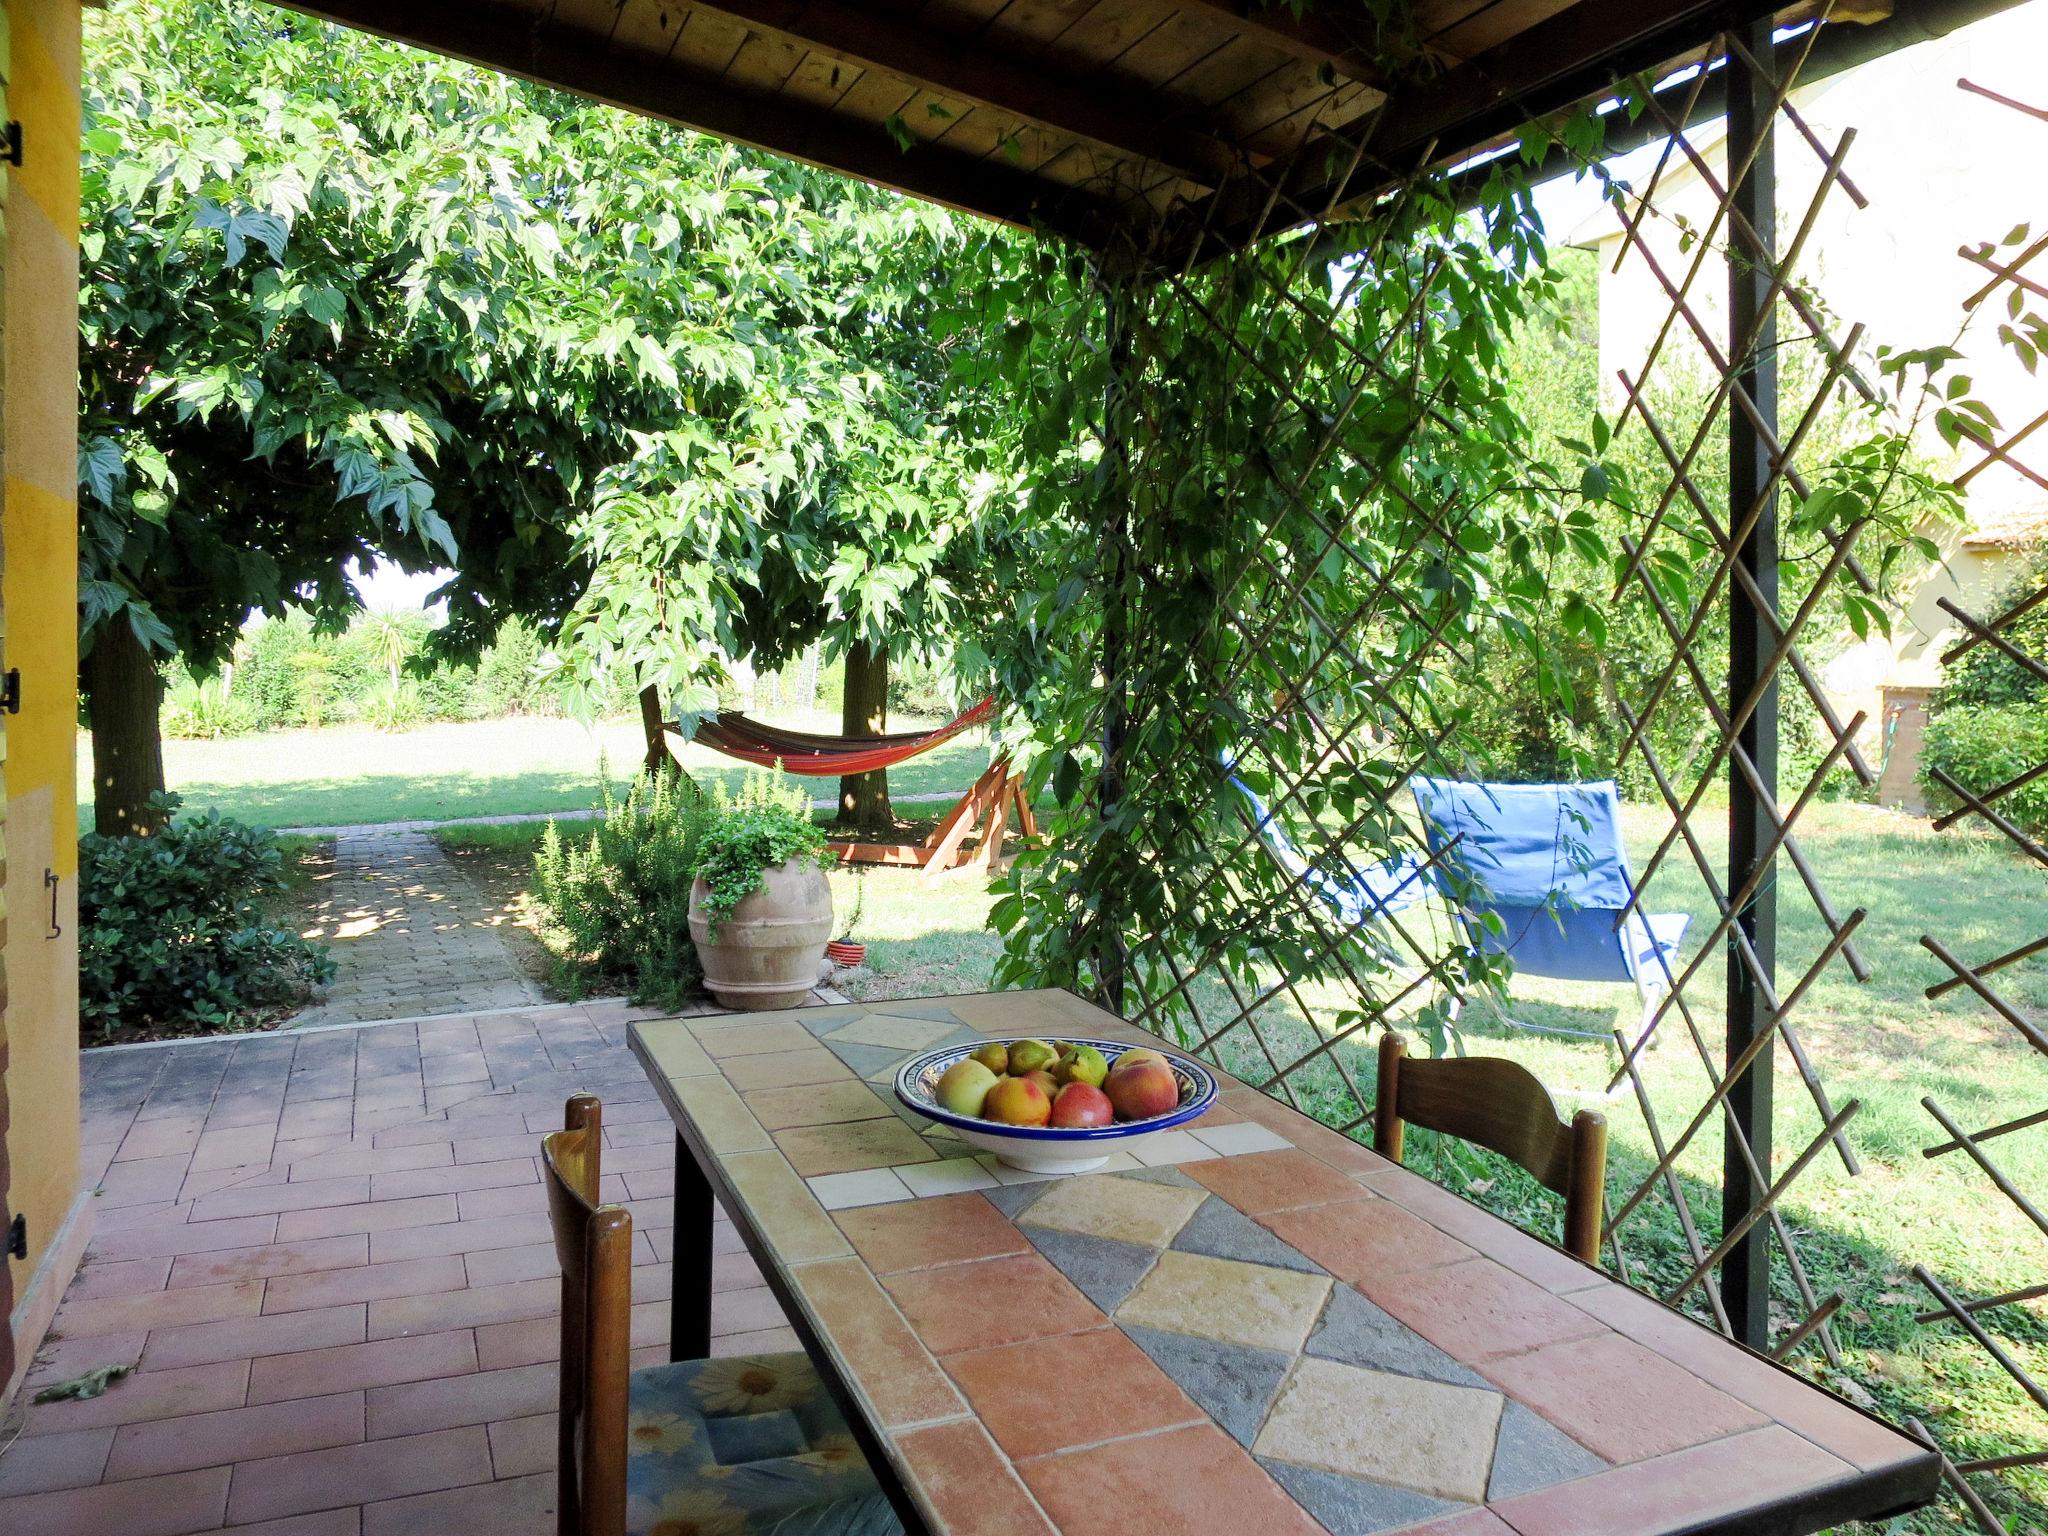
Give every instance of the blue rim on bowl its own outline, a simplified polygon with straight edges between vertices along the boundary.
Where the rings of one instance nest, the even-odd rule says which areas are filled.
[[[941,1124],[990,1136],[1064,1144],[1111,1141],[1170,1129],[1197,1118],[1213,1105],[1218,1091],[1215,1079],[1197,1061],[1160,1051],[1179,1082],[1181,1094],[1179,1107],[1161,1116],[1098,1127],[1034,1127],[1013,1125],[948,1111],[931,1096],[939,1077],[953,1064],[985,1046],[1038,1037],[992,1038],[938,1049],[912,1059],[899,1070],[895,1083],[896,1096],[906,1107]],[[1060,1036],[1061,1041],[1099,1049],[1112,1066],[1119,1055],[1144,1047],[1093,1038]]]

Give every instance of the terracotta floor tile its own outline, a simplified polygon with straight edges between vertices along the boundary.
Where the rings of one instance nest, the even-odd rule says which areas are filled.
[[[112,1231],[102,1222],[89,1245],[89,1254],[104,1259],[174,1256],[268,1244],[274,1240],[279,1219],[274,1213],[222,1220],[153,1220],[147,1224]]]
[[[1357,1281],[1370,1273],[1389,1275],[1473,1258],[1474,1251],[1403,1208],[1385,1200],[1371,1199],[1266,1214],[1258,1219],[1276,1235],[1346,1283]]]
[[[893,1114],[886,1118],[840,1124],[792,1128],[775,1133],[774,1140],[797,1173],[807,1178],[831,1173],[890,1167],[937,1160],[937,1154],[923,1138]]]
[[[366,1176],[239,1186],[205,1196],[193,1204],[192,1219],[195,1223],[281,1213],[294,1210],[363,1203],[371,1198],[371,1183]]]
[[[355,1304],[273,1316],[258,1316],[152,1331],[142,1360],[150,1368],[203,1364],[223,1360],[285,1354],[359,1342],[365,1338],[365,1307]]]
[[[552,1410],[558,1402],[559,1376],[552,1361],[538,1364],[375,1388],[367,1393],[367,1438],[380,1439],[519,1417]]]
[[[159,1291],[134,1296],[87,1299],[65,1298],[52,1325],[62,1336],[74,1337],[176,1327],[255,1315],[261,1308],[265,1286],[260,1279]]]
[[[460,1221],[433,1226],[410,1227],[370,1233],[370,1259],[376,1263],[528,1245],[551,1239],[552,1230],[546,1214],[538,1212],[526,1215]]]
[[[239,1166],[268,1164],[273,1156],[278,1125],[273,1117],[271,1122],[217,1129],[212,1124],[200,1138],[193,1152],[190,1167],[195,1172]]]
[[[501,1480],[544,1472],[552,1473],[558,1462],[557,1416],[554,1411],[492,1423],[487,1426],[495,1477]]]
[[[474,1426],[239,1463],[234,1469],[227,1510],[230,1522],[254,1521],[326,1508],[373,1502],[487,1482],[492,1478],[488,1442],[483,1428]]]
[[[279,1241],[300,1241],[347,1233],[368,1233],[406,1227],[449,1223],[459,1218],[455,1197],[450,1194],[286,1213],[280,1216],[278,1228]]]
[[[350,1392],[121,1426],[105,1471],[110,1480],[175,1472],[257,1458],[355,1443],[364,1438],[364,1405],[362,1392]]]
[[[13,1536],[96,1536],[185,1536],[189,1533],[214,1530],[221,1524],[229,1486],[229,1470],[222,1467],[160,1477],[119,1482],[0,1501],[0,1527]]]
[[[559,1278],[545,1277],[499,1285],[452,1290],[440,1294],[407,1296],[368,1303],[368,1338],[375,1339],[414,1335],[557,1314],[562,1293]]]
[[[459,1256],[459,1261],[465,1266],[468,1285],[487,1286],[560,1274],[557,1254],[553,1242],[543,1242],[512,1248],[487,1250]],[[649,1234],[636,1232],[636,1246]]]
[[[473,1372],[479,1366],[475,1338],[469,1329],[431,1335],[375,1341],[256,1359],[250,1366],[248,1401],[254,1404]]]
[[[422,1168],[370,1175],[371,1193],[377,1201],[536,1183],[539,1178],[537,1162],[533,1155],[497,1161]]]
[[[1230,1536],[1256,1531],[1262,1536],[1320,1536],[1322,1529],[1233,1440],[1211,1424],[1119,1441],[1108,1445],[1026,1462],[1018,1470],[1065,1536],[1128,1536],[1137,1520],[1145,1530],[1200,1536]]]
[[[1605,1326],[1543,1289],[1483,1257],[1451,1265],[1388,1276],[1367,1274],[1357,1284],[1367,1297],[1437,1346],[1467,1364],[1487,1360],[1605,1331]]]
[[[923,1422],[963,1411],[960,1396],[864,1266],[850,1258],[801,1266],[793,1272],[799,1290],[850,1364],[878,1418],[887,1426]]]
[[[977,1423],[963,1421],[900,1433],[895,1440],[916,1482],[951,1536],[1053,1536],[1051,1525],[1013,1469]]]
[[[882,1281],[928,1349],[940,1355],[1101,1327],[1106,1318],[1048,1262],[1035,1253],[897,1274]]]
[[[1699,1528],[1716,1517],[1731,1515],[1852,1476],[1852,1468],[1781,1427],[1772,1426],[1502,1502],[1494,1510],[1521,1536],[1635,1536],[1644,1531]]]
[[[416,1170],[447,1165],[452,1161],[462,1161],[459,1157],[451,1159],[449,1143],[432,1143],[382,1148],[358,1146],[352,1143],[345,1148],[316,1153],[296,1159],[290,1168],[292,1181]],[[532,1155],[532,1140],[520,1138],[526,1155]],[[520,1156],[520,1148],[514,1147],[506,1156]]]
[[[360,1536],[360,1509],[347,1507],[233,1527],[234,1536]]]
[[[1009,1456],[1020,1459],[1180,1425],[1208,1422],[1208,1416],[1141,1350],[1118,1329],[1108,1329],[949,1355],[944,1366],[990,1433]]]
[[[1611,1463],[1640,1461],[1765,1423],[1764,1416],[1641,1345],[1611,1332],[1482,1363],[1481,1372]]]
[[[265,1289],[264,1312],[275,1314],[357,1302],[374,1302],[397,1298],[420,1298],[462,1289],[469,1283],[462,1256],[452,1255],[273,1278]]]
[[[99,1482],[117,1431],[108,1427],[29,1435],[13,1438],[0,1458],[0,1501],[19,1496],[90,1485]]]
[[[852,1209],[837,1213],[836,1220],[871,1269],[880,1274],[1030,1251],[1031,1246],[1002,1213],[978,1193],[969,1193]]]
[[[362,1512],[362,1536],[488,1536],[506,1536],[510,1533],[544,1533],[554,1528],[556,1479],[552,1472],[482,1486],[421,1495],[366,1505]]]
[[[204,1116],[181,1116],[166,1119],[136,1122],[120,1140],[114,1161],[121,1162],[191,1153],[197,1145],[204,1126]]]
[[[545,1187],[537,1181],[530,1184],[511,1185],[460,1192],[456,1197],[459,1220],[480,1220],[498,1216],[544,1214],[547,1209]]]
[[[189,1171],[190,1154],[178,1153],[114,1163],[108,1168],[97,1186],[97,1206],[104,1210],[143,1205],[176,1198]]]
[[[131,1423],[235,1407],[246,1401],[249,1361],[232,1360],[172,1370],[140,1371],[112,1383],[107,1392],[96,1398],[26,1405],[29,1432],[37,1433]]]
[[[204,1287],[232,1281],[254,1280],[359,1266],[369,1262],[369,1240],[365,1234],[344,1234],[339,1236],[182,1255],[173,1261],[169,1276],[169,1288]]]
[[[1247,1215],[1257,1216],[1266,1212],[1365,1197],[1365,1192],[1352,1180],[1304,1152],[1293,1150],[1252,1153],[1236,1157],[1210,1159],[1186,1165],[1183,1171]]]
[[[164,1288],[173,1262],[168,1256],[120,1261],[88,1261],[81,1266],[66,1293],[66,1300],[95,1299],[146,1294]]]

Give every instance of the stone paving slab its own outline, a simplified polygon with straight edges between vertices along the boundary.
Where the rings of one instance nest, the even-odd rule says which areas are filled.
[[[0,1530],[11,1536],[174,1536],[275,1519],[296,1536],[475,1528],[522,1536],[553,1531],[558,1280],[538,1170],[538,1134],[559,1123],[566,1095],[590,1087],[605,1099],[604,1197],[625,1202],[635,1218],[634,1364],[666,1358],[674,1132],[624,1040],[626,1023],[649,1012],[611,1000],[341,1028],[86,1051],[82,1064],[84,1175],[97,1189],[95,1235],[20,1396],[21,1435],[0,1425]],[[722,1211],[714,1227],[713,1354],[797,1348],[795,1335]],[[99,1366],[138,1367],[96,1398],[33,1404],[36,1391]]]

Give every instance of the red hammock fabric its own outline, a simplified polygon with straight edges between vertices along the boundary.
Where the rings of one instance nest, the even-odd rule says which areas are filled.
[[[926,731],[871,737],[849,737],[809,734],[768,726],[737,712],[725,712],[699,723],[693,739],[733,758],[763,767],[779,766],[796,775],[827,777],[855,774],[885,768],[919,755],[992,716],[996,700],[989,696],[941,727]]]

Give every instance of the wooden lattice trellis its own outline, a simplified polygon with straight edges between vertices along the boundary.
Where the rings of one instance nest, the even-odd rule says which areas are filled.
[[[2048,949],[2048,935],[2026,932],[2018,945],[1981,959],[1966,959],[1936,934],[1922,934],[1920,944],[1952,974],[1926,990],[1930,1000],[1966,988],[1998,1021],[2043,1054],[2048,1054],[2048,1030],[2003,989],[1999,973]],[[2042,1412],[2044,1438],[2048,1438],[2048,1386],[2035,1379],[1984,1323],[1984,1315],[2048,1296],[2048,1283],[2034,1282],[1990,1296],[1960,1298],[1926,1264],[1915,1264],[1911,1273],[1937,1304],[1917,1317],[1922,1324],[1951,1326],[1969,1336]],[[2048,1239],[2048,1216],[2004,1169],[1987,1143],[2015,1134],[2042,1134],[2048,1107],[2013,1106],[2023,1111],[1976,1130],[1965,1129],[1933,1095],[1921,1102],[1944,1136],[1923,1151],[1928,1160],[1962,1153]],[[1964,246],[1958,256],[1990,275],[1963,306],[1971,320],[2041,313],[2037,306],[2048,299],[2048,263],[2033,265],[2048,252],[2048,235],[2001,261],[1992,245]],[[1938,767],[1931,775],[1957,801],[1957,808],[1935,820],[1937,830],[1976,824],[1993,830],[2022,857],[2048,869],[2048,850],[1998,808],[2001,801],[2048,773],[2047,758],[1993,784],[1968,783]],[[1939,604],[1963,635],[1941,658],[1948,666],[1980,647],[1992,647],[2013,664],[2048,683],[2048,659],[2014,643],[2011,634],[2019,620],[2048,602],[2048,585],[2006,604],[1994,615],[1979,618],[1945,597]],[[2048,407],[2002,432],[1983,427],[1965,434],[1975,459],[1958,478],[1966,485],[1997,465],[2046,493],[2048,477],[2027,460],[2031,439],[2048,424]],[[1988,1458],[1943,1459],[1944,1478],[1987,1536],[2003,1536],[2007,1528],[1967,1477],[2048,1463],[2048,1448]],[[2005,97],[1965,80],[1960,87],[2012,110],[2048,147],[2048,110]],[[1916,1417],[1908,1426],[1932,1447],[1941,1443]],[[2030,929],[2038,924],[2039,912],[2022,909],[2017,915]]]

